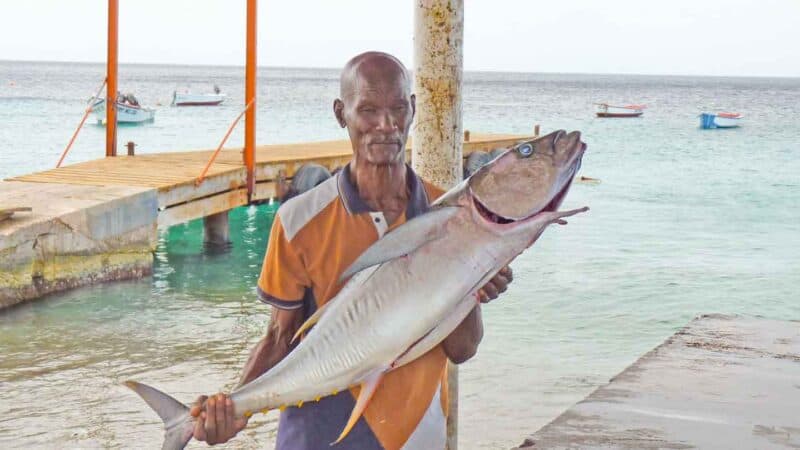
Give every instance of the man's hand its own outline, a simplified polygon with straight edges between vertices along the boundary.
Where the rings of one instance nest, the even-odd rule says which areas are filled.
[[[488,283],[478,290],[479,301],[482,303],[487,303],[498,298],[499,295],[507,290],[508,285],[513,281],[513,273],[510,266],[504,266]]]
[[[211,445],[227,442],[246,426],[248,419],[244,417],[235,418],[233,403],[226,394],[218,394],[212,397],[200,396],[190,410],[190,415],[196,418],[193,436],[197,441],[204,441]],[[202,406],[205,401],[205,410]]]

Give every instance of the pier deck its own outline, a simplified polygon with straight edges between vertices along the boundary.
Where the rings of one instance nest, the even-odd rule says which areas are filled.
[[[172,152],[103,158],[36,173],[14,177],[0,183],[0,211],[30,207],[33,211],[4,214],[0,224],[0,308],[15,304],[53,292],[93,282],[142,276],[150,270],[157,237],[157,229],[223,212],[256,201],[266,200],[275,196],[275,179],[281,173],[289,179],[302,164],[313,162],[332,169],[345,164],[351,159],[352,151],[348,140],[258,146],[256,150],[255,185],[252,195],[248,198],[245,169],[241,150],[222,150],[200,184],[195,183],[212,154],[212,150]],[[532,135],[490,135],[473,133],[470,140],[464,143],[464,154],[509,146]]]
[[[568,449],[578,448],[629,449],[734,449],[800,448],[800,321],[780,321],[737,316],[707,315],[698,318],[601,387],[525,440],[520,449]]]
[[[195,181],[212,154],[212,149],[199,151],[169,152],[131,156],[120,156],[89,161],[46,171],[11,178],[6,181],[103,186],[126,186],[156,189],[159,209],[159,227],[168,226],[248,204],[246,189],[246,168],[242,164],[242,150],[224,150],[220,152],[201,185],[196,186]],[[264,145],[256,147],[255,188],[252,201],[264,200],[274,196],[274,181],[280,170],[287,178],[291,178],[297,168],[305,163],[314,162],[332,169],[350,160],[352,153],[349,141],[336,140],[293,144]],[[469,141],[464,143],[464,156],[476,150],[489,150],[510,145],[533,136],[501,134],[473,134]],[[410,142],[406,149],[410,155]]]

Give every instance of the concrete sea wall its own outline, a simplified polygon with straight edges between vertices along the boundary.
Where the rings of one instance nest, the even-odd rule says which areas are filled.
[[[68,185],[48,183],[1,182],[0,187],[0,200],[4,206],[29,206],[34,209],[31,213],[16,213],[12,218],[0,222],[0,308],[11,306],[50,293],[97,282],[139,277],[150,273],[156,244],[158,207],[156,191],[152,189],[122,186],[101,187]]]

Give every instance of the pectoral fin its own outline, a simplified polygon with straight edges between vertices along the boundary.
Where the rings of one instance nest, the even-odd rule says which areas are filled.
[[[331,303],[327,303],[319,307],[318,307],[314,313],[301,325],[292,338],[291,343],[293,343],[314,325],[317,323],[324,313],[325,309]]]
[[[339,282],[366,268],[409,254],[426,243],[439,238],[444,234],[443,224],[458,211],[458,207],[448,206],[435,209],[411,220],[385,235],[368,248],[340,277]]]
[[[385,372],[384,370],[380,370],[374,372],[369,375],[362,381],[358,398],[356,404],[344,429],[336,441],[330,445],[336,444],[343,440],[349,433],[358,421],[364,411],[381,380]]]

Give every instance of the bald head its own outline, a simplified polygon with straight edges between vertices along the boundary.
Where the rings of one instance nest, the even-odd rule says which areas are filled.
[[[349,60],[343,68],[340,79],[340,96],[343,100],[347,100],[364,80],[372,82],[380,81],[391,82],[400,81],[406,92],[410,92],[409,78],[405,66],[395,57],[384,52],[370,51],[358,55]]]
[[[415,112],[415,97],[410,92],[409,79],[405,67],[397,58],[383,52],[367,52],[356,56],[349,61],[342,70],[340,86],[340,97],[334,101],[333,108],[337,120],[340,126],[347,129],[355,155],[355,161],[375,166],[384,165],[396,165],[403,166],[405,144]]]

